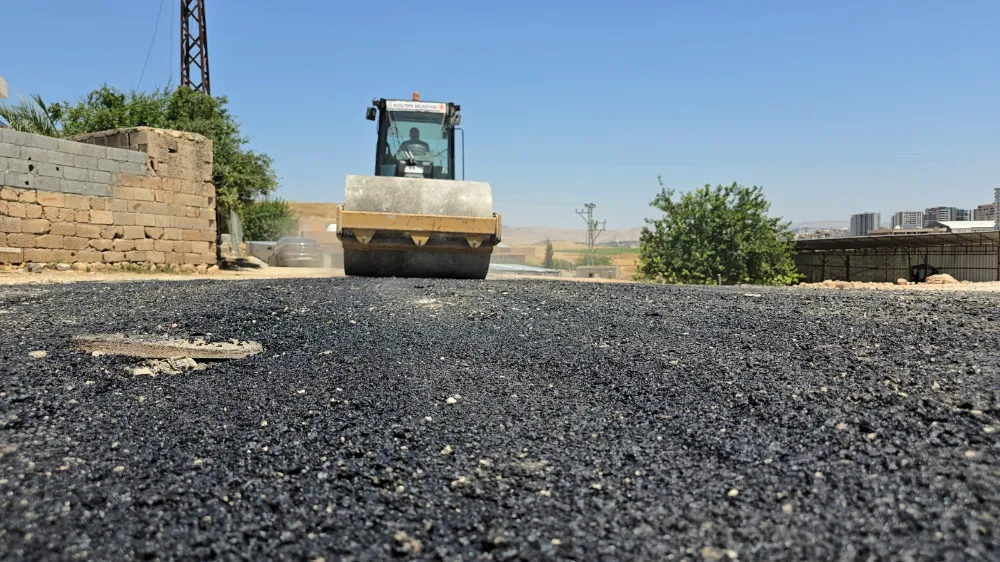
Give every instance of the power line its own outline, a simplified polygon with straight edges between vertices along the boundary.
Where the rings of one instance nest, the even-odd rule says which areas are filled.
[[[161,17],[164,0],[161,0],[159,6],[155,25],[150,44],[139,81],[136,87],[137,90],[141,85],[149,60],[153,48]]]
[[[585,206],[586,210],[577,210],[576,213],[580,215],[584,219],[587,224],[587,240],[588,252],[587,257],[588,265],[593,266],[594,262],[596,240],[605,230],[606,221],[596,221],[593,217],[593,211],[596,205],[588,202]]]

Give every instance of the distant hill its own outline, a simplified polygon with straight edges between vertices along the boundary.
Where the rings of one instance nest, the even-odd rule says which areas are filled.
[[[792,223],[790,227],[792,230],[803,228],[822,230],[823,229],[845,229],[850,227],[849,221],[825,220],[827,221],[812,221],[796,223]]]

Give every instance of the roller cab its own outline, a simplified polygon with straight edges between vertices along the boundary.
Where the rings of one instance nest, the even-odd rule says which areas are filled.
[[[501,238],[501,218],[492,209],[491,187],[488,183],[455,179],[455,128],[460,122],[459,106],[449,103],[421,102],[415,93],[413,100],[375,100],[366,117],[379,123],[375,172],[373,176],[350,175],[346,178],[344,203],[337,208],[337,235],[343,244],[345,273],[349,275],[481,279],[487,276],[491,253]]]

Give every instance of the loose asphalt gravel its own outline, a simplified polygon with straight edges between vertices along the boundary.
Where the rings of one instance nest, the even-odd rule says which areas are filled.
[[[389,279],[323,279],[232,282],[207,281],[0,287],[0,558],[7,560],[179,560],[183,559],[332,560],[424,559],[433,560],[998,560],[1000,503],[1000,295],[697,288],[528,281],[467,282]],[[141,360],[73,351],[68,340],[76,334],[116,331],[259,341],[263,354],[182,374],[132,377],[128,370]]]

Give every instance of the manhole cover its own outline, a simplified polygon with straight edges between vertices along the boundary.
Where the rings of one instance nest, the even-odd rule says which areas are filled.
[[[73,347],[90,352],[98,352],[110,355],[120,355],[143,358],[168,359],[182,357],[211,360],[242,359],[260,353],[262,349],[261,343],[250,341],[209,342],[202,338],[187,339],[174,337],[146,335],[104,334],[92,334],[72,337]]]

